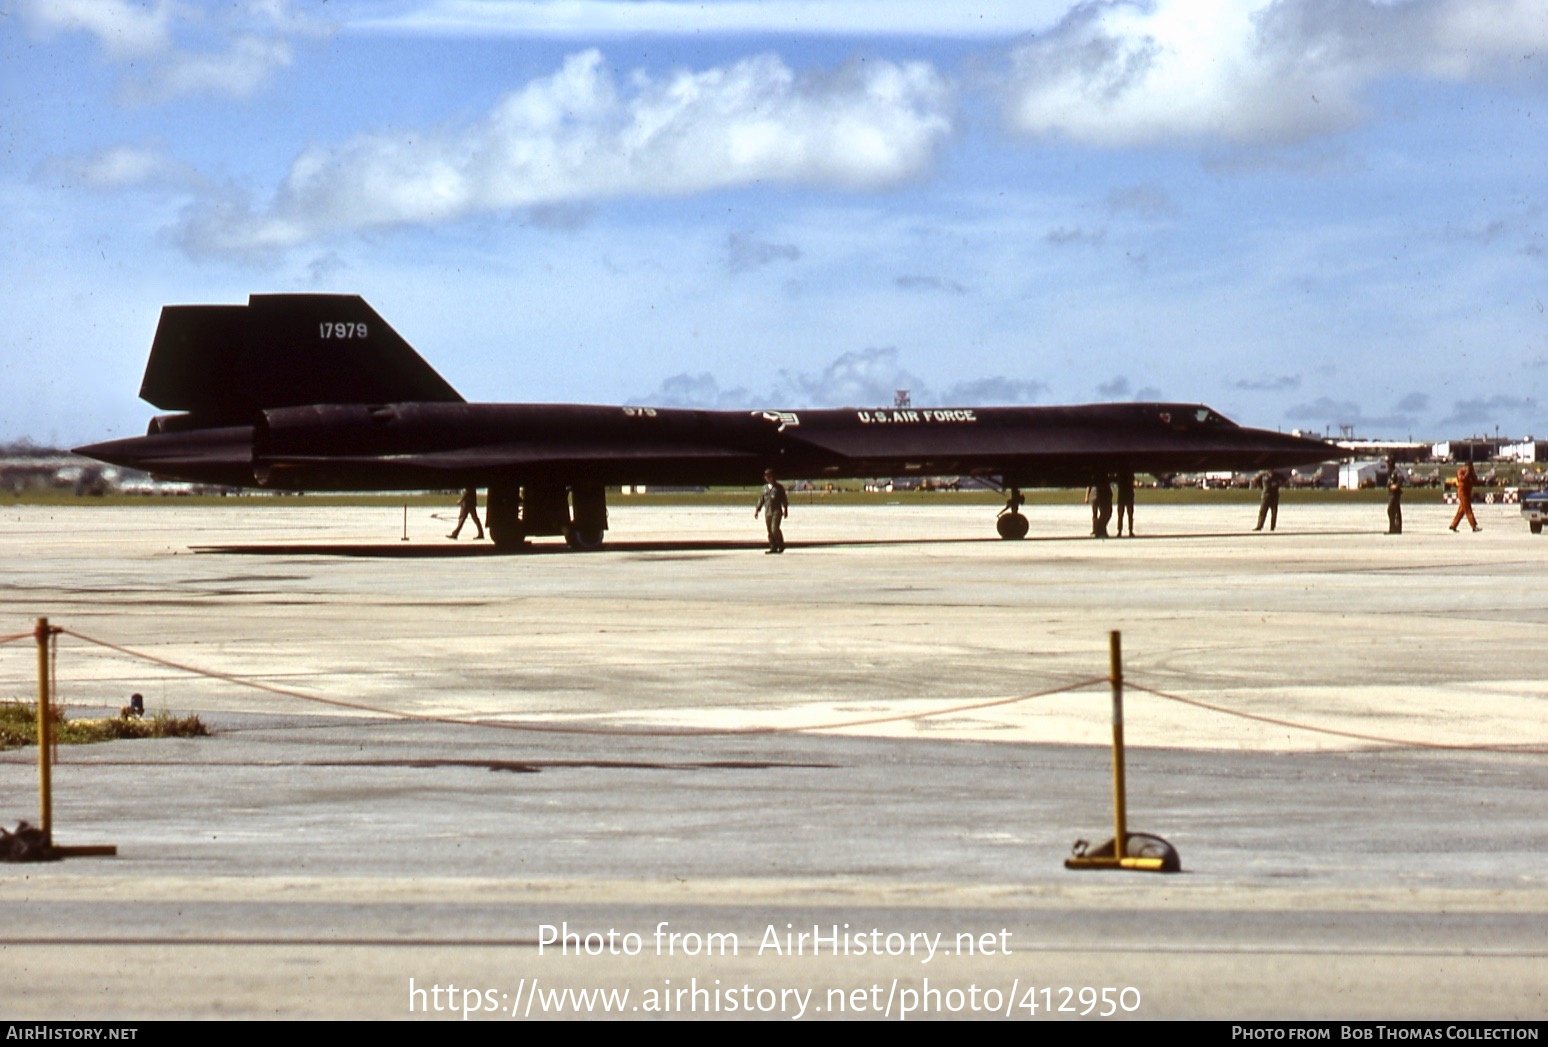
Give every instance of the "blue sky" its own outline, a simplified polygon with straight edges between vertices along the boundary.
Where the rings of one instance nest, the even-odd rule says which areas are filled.
[[[140,433],[151,410],[134,396],[162,303],[241,302],[252,292],[360,293],[469,399],[737,407],[873,406],[906,386],[918,404],[1054,403],[1156,398],[1206,402],[1247,425],[1320,430],[1349,423],[1366,436],[1548,435],[1548,133],[1548,7],[1539,0],[1189,0],[948,4],[887,0],[742,2],[423,0],[5,0],[0,26],[1,265],[0,438],[68,444]]]

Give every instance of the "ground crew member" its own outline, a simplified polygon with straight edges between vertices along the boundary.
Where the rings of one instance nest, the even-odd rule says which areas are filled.
[[[1401,504],[1403,485],[1402,474],[1390,460],[1388,466],[1388,489],[1387,514],[1389,525],[1388,534],[1402,534],[1402,508]]]
[[[1263,490],[1255,531],[1261,531],[1266,518],[1269,522],[1270,530],[1274,531],[1277,527],[1277,515],[1280,493],[1280,479],[1274,471],[1266,471],[1259,476]]]
[[[484,537],[483,528],[477,512],[477,489],[469,487],[463,491],[458,503],[459,516],[455,529],[446,537],[456,540],[459,535],[465,521],[471,518],[477,530],[475,541]]]
[[[1456,478],[1457,488],[1458,508],[1449,529],[1456,532],[1459,524],[1465,517],[1474,532],[1481,530],[1478,525],[1472,509],[1472,491],[1477,478],[1471,463],[1466,463],[1458,470]]]
[[[766,554],[779,554],[784,551],[785,545],[781,527],[782,522],[788,515],[788,499],[785,487],[777,481],[772,469],[766,469],[764,473],[765,483],[762,494],[755,508],[755,519],[764,512],[769,545]]]
[[[1117,535],[1122,538],[1124,531],[1124,521],[1127,514],[1130,538],[1134,536],[1133,523],[1135,496],[1133,472],[1127,469],[1119,472],[1117,476],[1117,496],[1116,500],[1118,528]]]
[[[1098,477],[1094,487],[1093,514],[1093,537],[1108,538],[1108,527],[1113,514],[1113,498],[1112,487],[1108,478],[1105,474]]]

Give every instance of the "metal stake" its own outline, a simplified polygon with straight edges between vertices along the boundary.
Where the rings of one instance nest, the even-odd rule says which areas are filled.
[[[50,703],[49,644],[52,633],[46,617],[36,619],[34,634],[37,644],[38,662],[37,734],[40,812],[40,827],[48,846],[52,847],[52,803],[51,780],[52,720]]]
[[[1121,859],[1127,856],[1126,803],[1123,708],[1123,672],[1121,648],[1121,633],[1114,629],[1110,634],[1110,672],[1112,699],[1113,776],[1115,843],[1115,857]]]

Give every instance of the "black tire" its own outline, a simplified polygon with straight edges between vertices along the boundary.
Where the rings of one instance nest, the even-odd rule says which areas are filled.
[[[1541,534],[1543,530],[1543,523],[1540,521],[1529,522],[1529,528],[1532,534]]]
[[[599,550],[604,544],[605,532],[600,529],[586,528],[578,528],[573,526],[566,529],[565,534],[566,542],[572,551],[582,552]]]
[[[526,536],[521,515],[520,488],[513,485],[494,485],[489,488],[486,501],[485,530],[490,540],[497,548],[508,551],[522,551],[526,546]]]
[[[1018,540],[1024,538],[1029,530],[1029,522],[1026,517],[1019,513],[1004,513],[997,518],[996,527],[998,533],[1001,538],[1007,540]]]
[[[525,551],[528,547],[526,537],[519,525],[499,525],[491,524],[486,527],[486,533],[494,545],[501,550],[510,551]]]

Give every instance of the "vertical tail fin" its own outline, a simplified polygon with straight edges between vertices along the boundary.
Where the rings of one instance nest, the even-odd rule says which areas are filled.
[[[208,418],[246,419],[263,409],[325,403],[462,402],[463,398],[440,376],[358,295],[252,295],[247,306],[164,306],[142,385],[140,397],[162,410],[190,412]]]

